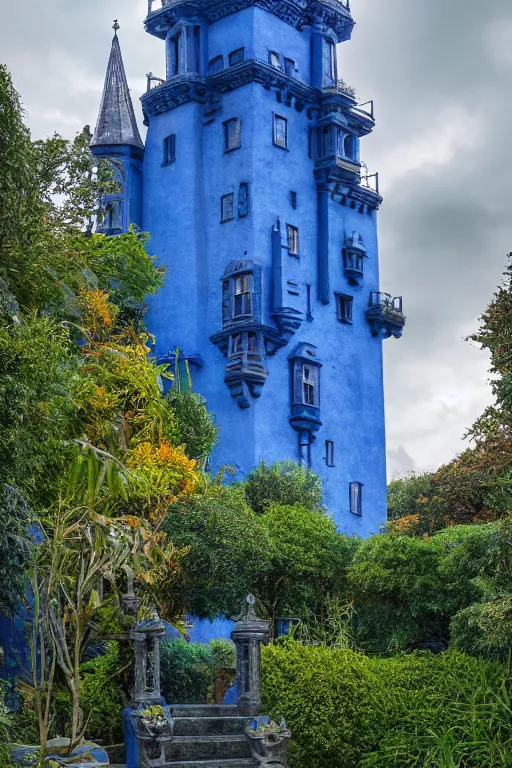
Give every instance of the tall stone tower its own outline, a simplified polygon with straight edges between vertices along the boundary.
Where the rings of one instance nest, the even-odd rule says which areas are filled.
[[[166,61],[165,77],[148,76],[148,90],[142,99],[147,135],[144,159],[142,228],[151,234],[150,249],[167,269],[165,288],[150,301],[147,322],[157,339],[156,354],[173,365],[176,347],[191,366],[195,389],[205,397],[220,426],[220,441],[212,460],[215,467],[235,464],[242,476],[261,461],[294,460],[309,466],[323,478],[326,505],[342,531],[364,535],[377,533],[386,516],[386,477],[382,355],[382,339],[401,336],[405,321],[400,298],[380,292],[376,217],[382,198],[360,159],[359,142],[374,128],[373,105],[358,106],[353,92],[340,77],[336,45],[350,39],[354,24],[347,0],[149,0],[146,31],[162,40]],[[129,156],[141,151],[137,142],[110,141],[110,145],[129,146]],[[97,130],[93,151],[109,151]],[[127,90],[117,102],[130,101]]]

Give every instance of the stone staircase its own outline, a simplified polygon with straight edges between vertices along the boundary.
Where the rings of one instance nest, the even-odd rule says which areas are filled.
[[[257,762],[251,758],[251,754],[244,730],[250,718],[240,716],[236,706],[224,705],[171,705],[170,709],[173,720],[173,740],[166,745],[165,754],[167,768],[256,768]]]

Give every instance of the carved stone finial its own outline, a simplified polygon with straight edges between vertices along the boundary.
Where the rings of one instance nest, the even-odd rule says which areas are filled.
[[[115,19],[112,27],[114,30],[116,38],[117,36],[117,32],[120,28],[120,26],[117,19]]]
[[[253,594],[246,595],[245,601],[247,605],[246,612],[244,618],[249,619],[256,619],[258,618],[255,611],[256,599]]]

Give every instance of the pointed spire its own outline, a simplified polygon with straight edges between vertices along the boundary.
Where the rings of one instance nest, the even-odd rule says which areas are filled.
[[[130,95],[117,32],[120,27],[116,19],[113,26],[114,34],[110,58],[108,64],[104,88],[97,125],[91,146],[118,145],[129,145],[144,148],[139,132]]]

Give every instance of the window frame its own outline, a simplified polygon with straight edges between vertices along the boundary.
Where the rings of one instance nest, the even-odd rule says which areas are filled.
[[[335,444],[333,440],[325,440],[325,460],[326,466],[331,468],[335,467]]]
[[[165,137],[163,141],[163,158],[162,167],[166,167],[173,164],[176,160],[176,134],[174,133]]]
[[[293,361],[293,377],[292,406],[297,406],[309,408],[320,409],[320,366],[302,358],[298,358]],[[305,396],[306,389],[306,385],[310,387],[313,394],[313,402],[308,402]],[[306,368],[309,372],[308,377],[304,376]],[[300,379],[300,392],[298,385]]]
[[[364,486],[363,482],[357,481],[353,481],[349,483],[349,506],[351,514],[354,514],[355,516],[362,517],[362,490]],[[356,490],[357,488],[357,493],[353,494]]]
[[[241,148],[241,134],[242,122],[239,117],[235,117],[227,120],[223,122],[224,134],[224,153],[228,153],[236,150]],[[231,146],[230,143],[230,126],[236,125],[238,128],[238,132],[234,134],[238,139],[238,144]]]
[[[221,196],[221,223],[226,223],[235,219],[234,210],[234,191]],[[225,216],[225,202],[230,198],[231,200],[231,216]]]
[[[299,257],[300,253],[300,248],[299,229],[297,226],[287,223],[286,226],[288,249],[289,255]]]
[[[289,77],[295,77],[298,70],[297,62],[289,57],[284,57],[283,59],[284,65],[283,69],[285,74]]]
[[[234,321],[251,318],[254,316],[254,277],[251,271],[234,275],[231,279],[231,319]],[[237,300],[240,296],[241,311],[237,312]],[[246,288],[237,292],[238,285]]]
[[[245,46],[238,48],[228,54],[228,67],[236,66],[236,65],[245,62]],[[238,54],[239,56],[241,53],[241,58],[236,61],[231,60]]]
[[[341,293],[335,293],[336,308],[337,318],[339,322],[352,325],[353,323],[353,308],[354,298],[352,295]],[[344,302],[345,304],[345,312],[344,309]]]
[[[298,199],[297,192],[293,190],[290,190],[290,201],[291,207],[295,210],[297,209],[297,205]]]
[[[279,70],[283,71],[282,60],[282,56],[278,52],[269,49],[268,56],[268,61],[269,65]],[[273,56],[278,63],[274,63]]]
[[[288,119],[280,114],[273,113],[273,144],[277,147],[286,151],[288,150]],[[278,140],[278,132],[277,128],[278,124],[278,121],[282,121],[284,128],[284,144]]]

